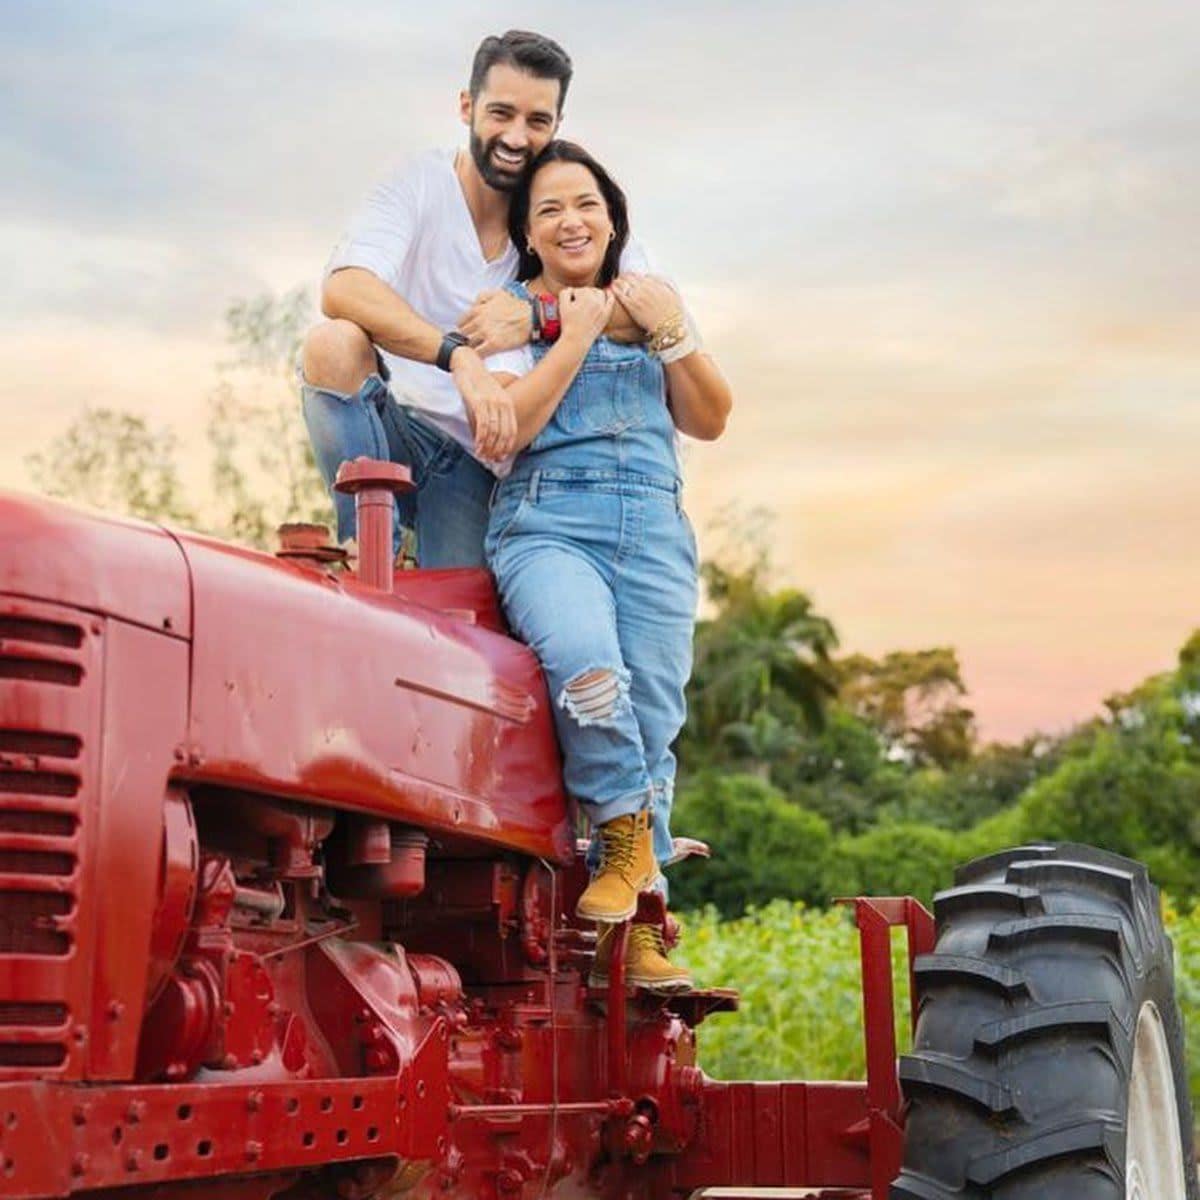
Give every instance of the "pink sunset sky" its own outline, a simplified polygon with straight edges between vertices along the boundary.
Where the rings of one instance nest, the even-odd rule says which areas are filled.
[[[636,232],[675,279],[736,388],[737,410],[724,440],[687,450],[688,503],[702,535],[724,504],[769,508],[777,579],[806,589],[852,651],[956,646],[985,737],[1007,739],[1094,715],[1103,697],[1167,666],[1200,617],[1200,243],[1196,199],[1200,191],[1200,7],[1190,0],[1021,2],[840,0],[742,4],[448,3],[435,6],[311,3],[34,3],[17,0],[0,13],[0,58],[8,95],[0,119],[0,206],[7,284],[0,298],[0,481],[32,487],[25,461],[90,405],[130,409],[179,432],[187,476],[199,486],[207,398],[224,355],[222,315],[229,301],[314,282],[346,216],[372,181],[405,155],[461,140],[456,98],[479,37],[515,25],[556,36],[577,62],[563,133],[588,145],[628,189]]]

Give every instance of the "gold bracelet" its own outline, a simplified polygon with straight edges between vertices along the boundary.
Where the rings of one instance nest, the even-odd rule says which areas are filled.
[[[688,335],[688,329],[682,312],[676,312],[659,323],[651,333],[648,342],[648,348],[650,352],[656,355],[681,343]]]

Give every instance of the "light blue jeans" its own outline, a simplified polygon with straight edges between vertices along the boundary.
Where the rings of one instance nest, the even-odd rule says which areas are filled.
[[[695,541],[675,484],[623,472],[564,468],[500,482],[485,545],[511,627],[537,654],[546,675],[564,761],[564,782],[594,825],[650,807],[656,859],[662,864],[672,856],[669,817],[677,765],[671,748],[685,718],[684,688],[691,670],[693,628],[697,596]]]
[[[381,376],[372,374],[352,396],[302,383],[302,407],[317,466],[329,490],[336,511],[339,542],[356,536],[355,498],[333,491],[333,482],[342,461],[362,456],[396,462],[410,467],[417,491],[398,496],[394,548],[399,553],[405,529],[415,530],[419,566],[429,568],[484,566],[483,543],[494,476],[452,438],[421,417],[413,408],[397,403]]]

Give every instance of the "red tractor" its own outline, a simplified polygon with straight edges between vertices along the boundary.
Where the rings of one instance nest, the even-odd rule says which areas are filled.
[[[1031,845],[969,864],[929,914],[911,899],[858,899],[868,1079],[864,1082],[716,1082],[697,1067],[697,1028],[712,1014],[737,1007],[734,992],[707,989],[667,998],[625,989],[621,931],[604,990],[587,987],[596,934],[572,916],[586,876],[562,786],[548,700],[535,657],[506,634],[489,578],[480,571],[391,571],[387,470],[359,463],[361,570],[353,575],[310,529],[291,530],[278,557],[13,494],[0,500],[0,1196],[32,1200],[78,1194],[200,1200],[404,1197],[671,1199],[709,1188],[806,1187],[831,1196],[902,1200],[1197,1200],[1182,1039],[1157,894],[1139,864],[1080,846]],[[913,1050],[896,1064],[890,946],[892,926],[907,931],[915,1021]],[[671,923],[648,896],[638,918]]]

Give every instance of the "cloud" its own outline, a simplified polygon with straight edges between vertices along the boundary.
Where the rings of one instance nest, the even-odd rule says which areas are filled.
[[[699,524],[731,497],[776,509],[778,553],[789,577],[813,589],[851,646],[872,650],[951,641],[962,648],[979,707],[997,731],[1073,713],[1168,657],[1195,619],[1200,512],[1192,462],[1200,424],[1194,197],[1200,189],[1200,77],[1194,69],[1200,8],[1187,0],[1111,0],[907,1],[608,4],[517,0],[500,20],[483,1],[424,8],[381,0],[314,4],[11,0],[0,12],[0,245],[4,245],[0,476],[22,482],[21,457],[50,438],[88,401],[154,414],[195,438],[221,346],[221,315],[231,299],[313,280],[354,203],[391,163],[425,147],[459,140],[455,101],[477,38],[510,23],[558,36],[577,61],[565,132],[589,145],[628,187],[637,231],[679,282],[736,389],[737,409],[725,440],[689,449],[689,491]]]

